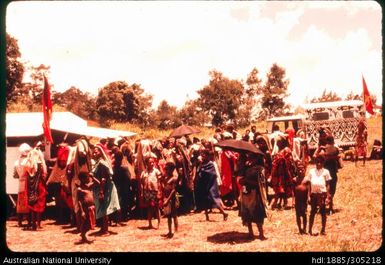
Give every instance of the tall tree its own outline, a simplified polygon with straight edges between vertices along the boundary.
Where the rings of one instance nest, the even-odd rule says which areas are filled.
[[[251,72],[248,75],[246,81],[246,88],[245,92],[243,99],[243,103],[239,111],[239,125],[243,127],[249,125],[252,120],[254,122],[255,117],[257,120],[261,111],[261,106],[256,102],[260,102],[262,97],[259,93],[260,93],[262,80],[258,76],[259,72],[257,68],[253,68]]]
[[[12,100],[8,103],[8,109],[19,109],[18,106],[16,108],[12,105],[23,105],[30,111],[41,111],[42,96],[44,85],[43,75],[48,77],[50,73],[50,66],[42,64],[38,66],[33,66],[29,65],[25,66],[24,65],[25,73],[30,73],[30,77],[32,82],[21,83],[14,91]],[[50,83],[53,92],[54,85]]]
[[[6,94],[7,106],[11,101],[15,101],[19,92],[18,90],[22,85],[23,78],[24,72],[24,68],[23,64],[19,61],[21,54],[18,44],[18,40],[14,38],[7,33],[6,34]]]
[[[128,85],[125,81],[117,81],[111,83],[100,89],[96,102],[96,107],[102,123],[111,121],[124,122],[128,121],[131,122],[136,122],[145,125],[149,123],[149,114],[152,102],[152,96],[144,93],[144,90],[137,84]]]
[[[236,122],[237,115],[239,107],[242,103],[242,97],[244,93],[244,86],[240,81],[236,80],[231,80],[228,78],[223,76],[223,74],[219,72],[214,70],[209,72],[211,79],[208,85],[207,85],[202,89],[198,91],[199,97],[197,101],[198,105],[201,109],[209,114],[212,118],[212,123],[215,127],[230,120]]]
[[[187,125],[194,126],[203,126],[210,121],[210,116],[202,110],[203,109],[198,106],[197,100],[190,100],[186,101],[183,107],[179,110],[178,115],[180,118],[181,122]]]
[[[155,116],[156,123],[158,128],[164,130],[174,128],[182,124],[177,114],[177,108],[174,106],[170,106],[166,100],[162,100],[159,105],[155,113],[156,117]]]
[[[267,79],[265,83],[258,92],[262,95],[261,104],[264,110],[264,114],[269,117],[281,115],[288,111],[289,107],[284,100],[289,94],[287,93],[289,81],[286,77],[286,70],[274,63],[267,74]]]
[[[32,83],[27,86],[26,86],[28,93],[33,100],[34,104],[41,104],[42,95],[44,86],[44,80],[43,78],[44,74],[47,78],[50,74],[50,66],[47,66],[43,64],[38,65],[40,66],[31,66],[29,67],[29,71],[31,72],[30,76],[32,80]],[[54,86],[53,84],[49,84],[51,85],[51,89],[53,90]]]

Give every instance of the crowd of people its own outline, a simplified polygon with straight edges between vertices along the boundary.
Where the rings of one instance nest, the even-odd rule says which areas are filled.
[[[269,135],[257,132],[254,125],[241,136],[233,126],[218,128],[210,139],[199,139],[190,135],[174,138],[166,137],[158,140],[140,139],[133,142],[126,138],[100,139],[98,143],[92,145],[87,137],[82,137],[73,144],[62,143],[58,145],[56,159],[48,161],[44,160],[41,143],[33,147],[25,143],[20,145],[20,157],[15,163],[15,177],[19,179],[19,189],[17,203],[18,224],[25,229],[38,230],[41,226],[41,214],[45,211],[47,197],[51,196],[55,200],[56,218],[59,223],[70,222],[81,235],[80,243],[90,243],[86,232],[98,228],[97,234],[104,236],[113,233],[109,229],[110,225],[126,225],[131,218],[147,218],[149,230],[159,228],[162,216],[167,217],[168,231],[167,237],[171,238],[178,229],[178,215],[204,212],[207,221],[213,208],[219,209],[225,222],[228,218],[227,211],[231,209],[238,210],[243,224],[248,230],[250,238],[255,238],[252,225],[257,225],[259,239],[266,239],[263,226],[268,211],[295,208],[299,234],[307,233],[307,204],[311,206],[308,231],[312,236],[315,216],[319,208],[322,218],[321,234],[326,234],[326,215],[334,213],[333,199],[337,185],[337,172],[341,167],[339,149],[335,146],[333,136],[327,133],[319,137],[320,141],[316,152],[310,157],[306,139],[303,132],[289,128],[283,133],[277,125],[273,133]],[[219,147],[218,143],[227,139],[251,142],[260,152],[235,151]],[[308,163],[314,157],[315,166]],[[29,221],[25,226],[24,220]]]

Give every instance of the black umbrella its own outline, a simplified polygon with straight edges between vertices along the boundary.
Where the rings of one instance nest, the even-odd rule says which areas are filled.
[[[216,146],[226,149],[238,152],[251,152],[257,154],[264,155],[264,153],[257,147],[251,143],[246,141],[240,140],[236,140],[230,139],[228,140],[223,140],[217,143]]]
[[[198,133],[201,131],[199,130],[187,125],[182,125],[173,130],[169,137],[179,137],[196,133]]]

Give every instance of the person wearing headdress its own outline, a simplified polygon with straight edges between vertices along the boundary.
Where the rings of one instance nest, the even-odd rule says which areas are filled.
[[[27,169],[26,165],[28,160],[28,154],[31,150],[31,147],[26,143],[22,143],[19,148],[20,156],[15,162],[14,167],[14,178],[19,178],[19,184],[17,201],[16,210],[18,217],[18,226],[22,227],[23,216],[30,213],[28,206],[27,185]],[[29,217],[28,220],[29,226],[31,225],[31,221]]]
[[[102,235],[108,235],[111,233],[108,229],[108,215],[120,210],[119,200],[116,187],[112,179],[113,172],[111,162],[101,146],[98,143],[93,150],[93,159],[95,160],[95,164],[92,170],[91,174],[96,183],[99,183],[99,185],[95,185],[93,190],[95,202],[96,219],[102,219],[102,223],[101,228],[99,232]]]
[[[292,152],[294,161],[295,160],[301,160],[305,167],[306,168],[309,162],[309,150],[305,132],[301,129],[297,131],[297,134],[295,138],[294,136],[293,143],[293,147]]]
[[[268,136],[265,136],[261,134],[255,133],[254,141],[257,146],[262,152],[264,155],[264,175],[266,180],[265,183],[265,187],[267,198],[268,196],[268,183],[267,179],[270,179],[272,168],[272,160],[271,151],[269,147],[269,143]]]
[[[281,200],[285,201],[283,207],[286,208],[288,200],[293,194],[293,183],[294,185],[293,176],[293,161],[291,151],[289,147],[285,147],[285,141],[280,139],[277,143],[279,152],[273,158],[271,174],[270,179],[270,183],[274,191],[274,196],[271,207],[272,209],[281,207]]]
[[[45,209],[47,192],[45,186],[46,177],[47,173],[47,167],[45,162],[43,153],[36,147],[28,153],[26,165],[27,175],[27,189],[28,203],[28,207],[31,212],[32,230],[37,230],[37,228],[41,228],[41,214]]]
[[[76,219],[76,224],[79,231],[80,231],[80,224],[81,222],[79,214],[79,204],[77,196],[78,195],[77,188],[80,184],[79,175],[81,172],[88,173],[92,170],[91,159],[91,150],[87,141],[86,137],[82,137],[75,142],[75,150],[73,158],[71,158],[72,166],[71,164],[69,175],[73,177],[70,180],[73,208]]]
[[[209,221],[209,211],[213,208],[217,208],[223,215],[224,221],[227,221],[228,215],[224,210],[224,206],[220,196],[218,187],[216,179],[219,177],[216,172],[214,165],[212,161],[214,159],[212,151],[205,149],[201,150],[201,164],[197,172],[196,186],[195,190],[196,202],[196,208],[197,212],[205,211],[206,220]]]
[[[234,151],[225,149],[221,151],[220,157],[220,161],[221,161],[220,165],[221,179],[222,184],[220,187],[220,193],[225,202],[226,206],[232,207],[237,200],[236,193],[236,187],[234,183],[235,178],[234,173],[236,162],[238,158],[238,154]],[[223,132],[223,136],[225,140],[232,140],[232,135],[228,132]]]
[[[263,156],[249,153],[245,163],[245,171],[244,175],[240,177],[239,182],[241,186],[240,199],[240,214],[243,225],[248,226],[249,238],[253,240],[254,236],[252,227],[252,223],[256,223],[259,233],[258,239],[263,240],[267,239],[264,234],[263,227],[264,220],[267,216],[267,202],[264,183],[265,179],[263,171],[264,167],[264,161]]]
[[[290,149],[293,150],[293,143],[295,135],[295,131],[292,127],[288,127],[285,131],[286,136],[287,134],[287,138],[288,144]]]
[[[185,139],[181,138],[176,140],[175,147],[175,152],[173,152],[173,155],[176,167],[176,170],[181,180],[180,185],[177,186],[177,192],[181,195],[180,204],[180,213],[188,213],[195,208],[194,182],[192,172],[192,165],[189,157]]]
[[[269,135],[270,140],[272,148],[272,155],[273,157],[281,150],[288,145],[287,139],[287,135],[280,131],[280,129],[278,125],[276,123],[273,127],[273,133]]]
[[[55,163],[48,178],[47,183],[47,187],[53,195],[55,199],[55,207],[58,215],[57,220],[58,223],[65,223],[64,216],[65,210],[72,207],[73,208],[72,202],[72,198],[69,191],[69,185],[67,175],[67,170],[70,158],[72,154],[71,153],[73,149],[65,143],[61,143],[58,147],[57,156]]]
[[[363,157],[363,165],[365,166],[367,151],[367,140],[368,136],[367,127],[365,123],[364,119],[361,119],[358,124],[357,127],[357,132],[355,140],[356,141],[355,152],[355,165],[357,165],[358,158],[361,156]]]

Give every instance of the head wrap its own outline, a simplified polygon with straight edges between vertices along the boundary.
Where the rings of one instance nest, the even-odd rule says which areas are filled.
[[[26,156],[28,153],[29,151],[30,153],[31,149],[30,145],[29,145],[26,143],[22,143],[19,148],[19,152],[20,152],[22,156]]]

